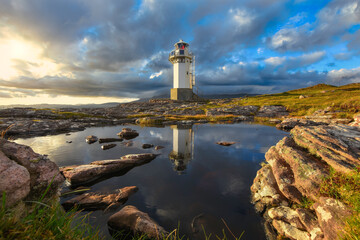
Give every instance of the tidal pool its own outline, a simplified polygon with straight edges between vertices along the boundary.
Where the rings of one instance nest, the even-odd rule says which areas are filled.
[[[222,236],[223,229],[230,240],[233,235],[238,236],[244,231],[243,239],[261,240],[265,239],[261,218],[255,211],[253,206],[250,202],[250,187],[267,150],[288,134],[273,127],[253,124],[242,123],[240,124],[208,124],[178,127],[174,126],[161,128],[132,125],[126,126],[138,130],[139,137],[124,142],[133,141],[133,146],[126,146],[120,142],[116,142],[117,146],[108,150],[102,150],[98,142],[91,144],[85,143],[85,137],[89,135],[95,135],[100,138],[113,137],[125,126],[87,128],[85,131],[72,133],[68,136],[64,134],[23,139],[16,139],[17,143],[31,146],[35,152],[48,155],[51,160],[62,166],[84,164],[97,160],[116,159],[126,154],[151,152],[162,154],[150,163],[132,169],[123,176],[116,176],[95,184],[91,186],[91,191],[109,192],[113,190],[127,186],[137,186],[140,190],[130,197],[124,205],[134,205],[140,210],[147,213],[162,226],[170,232],[179,226],[180,234],[186,235],[190,239],[202,239],[204,235],[203,230],[208,234]],[[90,214],[90,223],[99,228],[104,236],[110,238],[107,227],[107,218],[115,212],[96,211]],[[148,149],[141,149],[144,143],[164,146],[162,150]],[[234,145],[228,147],[217,145],[216,141],[235,141]]]

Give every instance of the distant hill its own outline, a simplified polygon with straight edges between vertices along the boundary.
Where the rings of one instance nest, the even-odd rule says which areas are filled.
[[[0,105],[0,109],[11,108],[17,108],[15,107],[24,108],[29,108],[29,107],[33,108],[37,108],[41,109],[46,108],[56,109],[63,108],[101,108],[114,107],[120,104],[121,103],[115,102],[108,102],[110,103],[96,104],[81,104],[77,105],[61,104],[45,104],[25,105],[20,104],[8,105]]]

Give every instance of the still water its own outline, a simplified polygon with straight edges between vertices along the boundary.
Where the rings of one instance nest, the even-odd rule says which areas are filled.
[[[278,141],[288,134],[273,127],[242,123],[227,125],[213,124],[195,125],[191,127],[166,127],[162,128],[133,126],[128,126],[139,131],[139,136],[132,140],[133,146],[126,146],[118,141],[116,147],[105,151],[100,148],[101,144],[97,142],[89,145],[85,141],[85,137],[89,135],[95,135],[100,138],[113,137],[125,126],[89,128],[81,132],[72,133],[68,137],[64,134],[23,139],[17,139],[16,142],[31,146],[35,152],[48,155],[50,159],[60,166],[89,163],[96,160],[115,159],[127,154],[150,152],[162,154],[150,163],[132,169],[124,175],[111,178],[95,184],[91,187],[91,191],[111,192],[112,190],[128,186],[137,186],[140,190],[130,197],[126,204],[133,205],[142,211],[147,213],[169,232],[180,225],[180,233],[185,235],[191,239],[202,239],[203,233],[202,224],[207,234],[222,236],[223,229],[230,240],[231,234],[228,229],[237,237],[244,231],[242,239],[261,240],[265,238],[260,216],[255,213],[253,206],[250,202],[250,187],[264,157],[265,152]],[[90,214],[90,223],[99,227],[105,237],[110,238],[106,224],[108,217],[115,212],[108,212],[96,211]],[[162,150],[148,149],[141,149],[144,143],[164,146]],[[234,145],[228,147],[217,145],[216,141],[235,141]]]

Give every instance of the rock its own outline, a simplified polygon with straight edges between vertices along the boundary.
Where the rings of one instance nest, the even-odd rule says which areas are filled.
[[[98,138],[95,136],[91,135],[86,137],[86,142],[90,144],[94,143],[94,142],[98,141]]]
[[[268,215],[271,219],[276,220],[280,220],[287,223],[291,225],[299,230],[304,231],[306,230],[299,217],[297,211],[285,206],[281,206],[279,207],[275,207],[268,210]]]
[[[168,235],[168,232],[165,231],[163,227],[159,226],[154,220],[150,218],[148,214],[140,211],[134,206],[128,205],[123,208],[119,211],[111,216],[108,221],[108,225],[111,229],[119,231],[124,231],[131,232],[135,235],[140,234],[138,235],[145,234],[150,238],[161,238]]]
[[[234,106],[230,108],[216,108],[208,109],[206,113],[206,116],[210,116],[227,115],[247,116],[254,116],[258,110],[259,108],[258,106],[254,106],[248,105],[250,106]]]
[[[30,175],[26,168],[9,159],[4,153],[0,151],[0,196],[2,197],[4,191],[6,195],[6,199],[5,206],[9,207],[15,205],[19,201],[24,199],[30,192]]]
[[[349,124],[351,126],[355,126],[360,127],[360,113],[359,115],[355,115],[353,120],[354,121]]]
[[[252,201],[255,205],[255,209],[260,213],[264,211],[266,207],[270,206],[283,205],[288,205],[285,197],[281,193],[278,187],[270,166],[271,165],[267,164],[258,171],[253,184],[251,187],[252,197]]]
[[[117,190],[116,193],[108,194],[103,194],[95,192],[89,193],[85,193],[68,200],[62,204],[64,208],[68,210],[74,207],[81,209],[88,210],[95,210],[113,208],[117,207],[126,202],[131,195],[138,191],[138,188],[135,186],[131,186],[129,187],[125,187]]]
[[[49,185],[51,184],[48,192],[48,196],[51,196],[57,193],[58,187],[63,183],[64,179],[62,175],[60,174],[58,166],[42,155],[35,153],[30,147],[5,140],[6,139],[0,139],[0,157],[1,161],[0,166],[0,171],[1,177],[0,184],[0,188],[4,190],[7,194],[8,201],[7,204],[12,205],[17,201],[25,197],[28,199],[38,199],[39,195],[43,194]]]
[[[279,220],[273,220],[273,225],[278,232],[283,236],[285,236],[293,240],[312,240],[310,239],[310,235],[308,232],[300,230],[292,225],[286,222]]]
[[[256,114],[256,116],[261,117],[280,117],[289,115],[289,114],[285,107],[280,105],[264,105],[266,106],[262,106]]]
[[[146,149],[154,147],[154,145],[152,144],[143,144],[142,147],[144,149]]]
[[[145,153],[143,154],[131,154],[121,157],[121,159],[111,160],[105,160],[95,161],[89,164],[77,166],[62,167],[60,169],[62,173],[69,182],[73,185],[78,185],[92,182],[101,178],[105,178],[115,174],[120,174],[125,171],[127,171],[136,166],[139,166],[149,162],[156,158],[157,154]]]
[[[300,99],[308,98],[310,96],[304,95],[300,95],[299,98]]]
[[[288,163],[284,159],[283,157],[278,151],[275,147],[271,147],[266,153],[265,156],[266,160],[271,167],[279,189],[282,194],[288,199],[293,202],[300,203],[303,197],[300,191],[296,188],[295,183],[294,174]]]
[[[66,141],[66,143],[72,143],[72,141]]]
[[[326,166],[317,159],[297,146],[292,138],[285,137],[277,143],[276,148],[279,153],[286,162],[293,173],[294,180],[293,185],[301,192],[302,196],[305,196],[315,200],[319,194],[320,185],[324,177],[328,176],[328,171]]]
[[[105,144],[107,145],[103,145],[100,147],[104,150],[106,150],[112,148],[116,146],[116,144]]]
[[[121,138],[100,138],[99,141],[99,143],[103,143],[114,142],[120,142],[124,140]]]
[[[127,141],[129,142],[125,142],[124,144],[126,147],[130,147],[133,146],[133,142],[131,141]]]
[[[155,150],[159,150],[164,148],[164,146],[155,146]]]
[[[360,132],[358,128],[345,125],[331,125],[327,126],[314,126],[305,128],[303,127],[296,127],[291,132],[296,143],[300,146],[306,149],[311,153],[316,155],[336,170],[345,173],[350,172],[356,166],[360,164],[360,142],[356,139],[360,137]]]
[[[311,240],[320,240],[324,239],[324,235],[322,229],[321,229],[316,216],[311,210],[302,208],[297,208],[296,211],[300,220],[305,227],[308,233],[310,233]]]
[[[236,143],[237,142],[232,142],[218,141],[220,142],[216,142],[216,144],[224,146],[230,146]]]
[[[332,199],[333,198],[320,197],[317,203],[313,204],[314,209],[319,220],[320,226],[322,228],[326,240],[332,240],[341,239],[342,233],[344,228],[344,224],[347,217],[351,216],[351,212],[347,206],[338,200]]]
[[[4,139],[0,139],[0,150],[10,159],[14,161],[18,164],[26,168],[30,175],[30,197],[38,197],[37,194],[41,194],[45,191],[49,184],[52,186],[49,189],[49,195],[55,193],[64,180],[63,176],[60,174],[58,166],[53,162],[49,160],[46,156],[35,153],[30,147],[10,142]]]
[[[328,123],[322,122],[317,122],[310,120],[299,118],[286,118],[280,123],[276,125],[277,128],[282,130],[286,130],[288,131],[292,129],[296,126],[313,126],[324,125],[328,125]]]
[[[123,128],[122,131],[117,134],[118,135],[123,138],[129,140],[127,139],[132,139],[138,136],[140,134],[135,130],[130,129],[132,128]]]

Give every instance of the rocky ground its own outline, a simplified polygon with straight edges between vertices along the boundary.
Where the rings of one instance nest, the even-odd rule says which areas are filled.
[[[258,172],[251,189],[256,210],[263,215],[266,221],[265,228],[270,239],[276,239],[279,235],[289,239],[325,239],[332,240],[341,238],[345,220],[352,214],[352,209],[339,200],[323,196],[320,190],[320,186],[331,169],[341,173],[350,173],[356,167],[360,165],[360,127],[341,124],[317,124],[310,126],[296,126],[291,131],[291,137],[286,137],[269,149],[265,156],[266,162]],[[355,121],[353,125],[359,124],[358,116]]]

